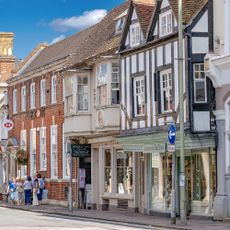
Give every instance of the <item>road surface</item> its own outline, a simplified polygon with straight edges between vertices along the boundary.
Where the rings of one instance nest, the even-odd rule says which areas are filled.
[[[113,222],[101,221],[83,218],[77,218],[57,216],[33,212],[24,211],[15,209],[9,209],[0,207],[0,230],[36,230],[40,229],[45,230],[81,230],[137,230],[150,229],[159,230],[159,228],[156,228],[144,226],[131,225]]]

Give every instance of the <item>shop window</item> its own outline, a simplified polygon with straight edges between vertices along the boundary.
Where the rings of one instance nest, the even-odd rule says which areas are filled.
[[[109,193],[113,192],[112,191],[112,173],[111,164],[112,166],[111,161],[111,153],[110,149],[106,149],[104,153],[104,177],[105,177],[104,179],[105,183],[104,188],[104,192]]]
[[[152,154],[152,171],[151,169],[152,177],[152,205],[153,209],[160,210],[167,210],[171,208],[171,195],[172,181],[171,183],[172,175],[172,156],[167,156],[159,154]]]
[[[117,174],[117,193],[122,194],[132,194],[133,190],[133,154],[130,152],[126,153],[128,152],[117,151],[116,156]]]
[[[145,109],[145,102],[144,81],[144,77],[138,77],[134,79],[134,114],[135,116],[139,116],[144,115]]]
[[[194,99],[196,103],[205,103],[207,102],[207,98],[206,81],[206,77],[204,71],[204,64],[202,63],[197,63],[193,65],[193,70],[194,88]]]

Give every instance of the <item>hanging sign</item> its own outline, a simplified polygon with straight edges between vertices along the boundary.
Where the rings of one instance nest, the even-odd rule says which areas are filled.
[[[6,119],[3,123],[3,128],[7,130],[8,131],[12,130],[14,125],[13,126],[13,121],[12,121],[8,119]]]

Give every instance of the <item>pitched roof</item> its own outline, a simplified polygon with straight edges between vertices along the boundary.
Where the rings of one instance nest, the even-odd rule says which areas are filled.
[[[146,35],[152,16],[152,14],[154,10],[155,4],[155,0],[151,0],[151,4],[141,3],[138,2],[138,3],[134,1],[134,7],[136,10],[137,15],[139,20],[140,25],[142,29],[142,33],[143,31],[144,35]]]
[[[115,23],[114,19],[116,18],[126,10],[127,10],[130,4],[130,1],[128,1],[123,4],[113,9],[98,23],[69,37],[61,41],[49,46],[42,50],[35,60],[25,69],[23,73],[27,73],[29,72],[53,63],[53,62],[61,60],[66,58],[70,56],[70,55],[74,56],[74,60],[76,63],[84,61],[86,59],[101,53],[107,52],[114,49],[114,48],[118,48],[121,38],[121,34],[115,36]]]
[[[187,24],[195,17],[208,1],[209,0],[184,0],[182,1],[183,19],[183,23]],[[177,20],[178,16],[178,1],[174,0],[169,0],[169,2],[171,6],[173,11],[176,18]]]

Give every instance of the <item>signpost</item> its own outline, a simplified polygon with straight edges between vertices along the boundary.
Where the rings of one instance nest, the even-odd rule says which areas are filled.
[[[172,183],[171,200],[171,222],[172,224],[176,224],[176,201],[175,184],[175,164],[176,158],[175,153],[176,147],[175,149],[176,133],[176,128],[174,124],[171,124],[168,129],[168,140],[170,144],[169,146],[168,144],[168,152],[171,152],[172,154]]]

